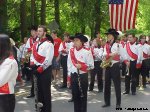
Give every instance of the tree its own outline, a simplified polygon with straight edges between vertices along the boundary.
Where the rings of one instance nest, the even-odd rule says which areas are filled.
[[[44,25],[46,24],[46,0],[41,0],[41,24]]]
[[[23,38],[27,36],[27,19],[26,8],[26,4],[27,0],[22,0],[20,4],[20,21],[21,25],[20,23],[21,33],[21,40],[23,40]]]
[[[60,11],[59,7],[60,3],[59,5],[59,0],[54,0],[54,10],[55,20],[57,23],[59,27],[59,29],[61,29],[60,20]]]
[[[8,19],[7,14],[7,0],[0,0],[0,34],[2,31],[2,33],[6,32],[7,28]]]

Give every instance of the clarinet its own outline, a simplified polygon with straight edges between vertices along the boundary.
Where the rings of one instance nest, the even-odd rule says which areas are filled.
[[[37,77],[35,73],[33,76],[34,83],[34,87],[35,97],[35,102],[36,112],[41,112],[41,107],[42,109],[43,105],[42,103],[38,101],[38,88]]]
[[[81,85],[81,80],[79,72],[79,69],[77,69],[78,80],[79,88],[81,94],[80,97],[83,98],[84,96],[83,91]]]

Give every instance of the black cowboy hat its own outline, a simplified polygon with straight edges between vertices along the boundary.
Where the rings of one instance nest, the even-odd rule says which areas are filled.
[[[75,36],[71,37],[72,39],[77,38],[81,40],[83,42],[87,42],[88,40],[88,38],[81,33],[76,33]]]
[[[119,34],[115,29],[111,29],[111,28],[107,30],[109,31],[105,33],[106,35],[110,34],[118,36]]]

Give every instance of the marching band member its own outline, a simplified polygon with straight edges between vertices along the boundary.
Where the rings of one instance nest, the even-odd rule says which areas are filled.
[[[149,57],[149,48],[150,48],[148,44],[146,42],[146,36],[144,35],[140,35],[139,39],[140,39],[139,45],[140,49],[137,50],[141,51],[139,54],[141,58],[140,60],[142,60],[142,65],[140,69],[139,70],[139,74],[137,76],[137,87],[139,84],[139,76],[141,73],[142,77],[142,84],[145,89],[146,87],[146,76],[150,75],[149,74],[149,71],[147,65],[147,60]]]
[[[125,92],[122,93],[125,94],[129,94],[130,90],[130,79],[132,82],[131,87],[132,95],[136,95],[136,78],[138,71],[137,73],[137,68],[140,68],[141,66],[141,62],[139,53],[140,53],[138,49],[139,49],[136,43],[136,39],[134,34],[128,34],[128,39],[129,43],[128,41],[126,45],[125,44],[124,57],[124,61],[127,66],[127,67],[129,70],[129,75],[126,75],[125,78]]]
[[[119,38],[121,38],[120,43],[122,46],[124,51],[125,49],[124,45],[125,46],[127,42],[127,35],[122,33],[121,31],[117,31],[119,34]],[[127,72],[126,67],[126,65],[123,61],[121,64],[122,76],[125,76]]]
[[[32,51],[30,63],[31,67],[34,71],[33,71],[34,73],[37,77],[38,96],[38,101],[42,103],[43,105],[42,110],[40,111],[45,112],[51,112],[51,80],[51,74],[52,70],[51,69],[52,61],[54,54],[54,47],[52,43],[47,39],[46,34],[47,30],[45,26],[41,25],[38,28],[38,36],[40,39],[39,41],[35,42],[32,49],[34,51]]]
[[[38,38],[37,33],[37,27],[36,26],[32,26],[30,30],[31,30],[31,36],[27,41],[26,46],[27,52],[31,53],[33,44],[40,39]]]
[[[104,98],[105,104],[101,107],[106,107],[110,106],[111,87],[111,79],[112,79],[114,84],[116,96],[116,108],[120,108],[121,104],[121,88],[120,71],[120,58],[122,54],[121,55],[122,46],[118,43],[116,41],[119,34],[115,29],[109,29],[107,33],[106,32],[108,41],[106,44],[104,48],[104,51],[103,56],[105,57],[106,61],[109,60],[110,60],[110,66],[106,67],[105,76],[105,81],[104,94]]]
[[[24,57],[29,59],[26,59],[25,64],[28,68],[30,65],[29,60],[30,62],[30,55],[32,51],[33,44],[40,39],[38,38],[37,33],[37,27],[36,26],[32,26],[30,30],[31,30],[31,37],[28,39],[25,47],[27,51],[25,53],[26,56]],[[26,98],[31,98],[35,96],[34,93],[34,85],[33,74],[29,73],[30,75],[30,79],[32,84],[31,88],[30,93]],[[28,72],[30,72],[29,69]]]
[[[68,74],[72,75],[69,77],[68,76],[68,81],[70,81],[70,78],[71,78],[72,91],[74,100],[74,112],[87,112],[87,99],[88,81],[88,71],[89,65],[93,70],[94,66],[94,62],[93,57],[91,51],[85,48],[84,47],[84,43],[88,41],[88,39],[82,34],[76,34],[74,38],[74,47],[70,49],[68,57],[67,66],[68,64]],[[67,84],[71,85],[69,83]]]
[[[20,58],[21,64],[22,74],[22,78],[25,78],[26,75],[26,80],[29,81],[30,80],[30,76],[29,72],[26,67],[28,67],[28,65],[29,64],[25,63],[25,52],[27,51],[26,48],[26,43],[28,39],[26,36],[24,39],[24,43],[21,43],[23,44],[19,47],[20,53],[21,51]]]
[[[69,33],[65,32],[67,33],[64,33],[64,41],[60,44],[59,51],[61,59],[61,63],[63,70],[63,83],[61,87],[59,88],[66,88],[67,86],[67,72],[68,74],[67,67],[67,61],[68,55],[70,48],[70,46],[69,35],[70,37]]]
[[[10,41],[8,36],[4,34],[0,34],[0,75],[1,73],[0,78],[0,112],[14,112],[15,104],[15,98],[14,91],[14,87],[16,83],[16,79],[18,74],[18,66],[16,61],[12,55],[11,54],[12,50],[11,52],[11,46]]]
[[[103,91],[103,87],[102,72],[102,67],[101,69],[100,65],[102,61],[101,62],[103,53],[103,48],[99,45],[100,43],[99,44],[97,39],[94,39],[92,43],[92,45],[91,50],[93,55],[94,61],[94,68],[91,72],[91,79],[89,87],[89,91],[93,91],[95,79],[96,74],[97,76],[98,90],[98,92],[102,92]]]

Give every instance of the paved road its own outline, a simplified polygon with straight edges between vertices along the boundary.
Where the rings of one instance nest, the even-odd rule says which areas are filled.
[[[128,95],[122,95],[122,110],[120,111],[119,112],[133,112],[133,108],[137,109],[138,108],[147,108],[148,110],[149,111],[143,110],[134,110],[134,112],[150,112],[150,85],[147,85],[147,88],[143,91],[138,91],[136,96]],[[66,89],[59,89],[56,87],[54,88],[52,84],[52,112],[73,112],[73,103],[68,103],[68,99],[70,99],[70,90]],[[118,112],[116,109],[115,108],[116,98],[115,100],[114,88],[112,84],[111,107],[107,108],[101,108],[101,107],[104,103],[103,97],[103,93],[97,93],[97,90],[95,86],[95,90],[92,92],[88,92],[88,108],[87,106],[88,112]],[[26,99],[25,97],[28,93],[30,88],[30,83],[28,83],[23,87],[19,87],[19,84],[17,84],[16,91],[17,92],[16,97],[16,107],[15,112],[34,112],[34,98],[30,99]],[[124,91],[124,82],[122,82],[122,91]],[[130,108],[132,108],[132,110],[126,110]]]

